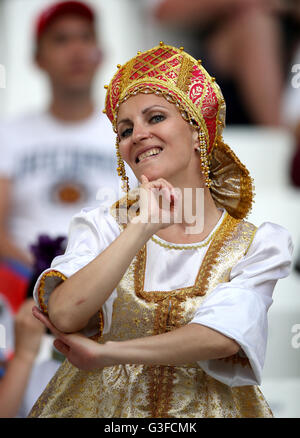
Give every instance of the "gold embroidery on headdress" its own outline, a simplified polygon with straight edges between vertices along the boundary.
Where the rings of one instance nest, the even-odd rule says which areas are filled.
[[[225,126],[225,101],[219,86],[214,78],[203,68],[202,63],[196,60],[182,49],[162,44],[137,55],[123,66],[118,66],[118,71],[107,88],[106,105],[105,111],[115,130],[119,106],[130,97],[140,93],[154,93],[162,96],[177,106],[183,118],[192,124],[198,126],[203,143],[200,157],[207,187],[211,188],[211,194],[216,203],[229,211],[230,215],[238,219],[246,217],[250,212],[253,199],[253,183],[248,171],[222,139],[222,133]],[[217,149],[231,161],[230,175],[227,174],[227,167],[221,163],[222,171],[214,172],[215,155],[220,155]],[[123,188],[128,190],[125,170],[120,164],[123,159],[119,156],[119,166],[122,170]],[[225,178],[226,182],[226,190],[221,186]]]
[[[191,73],[193,66],[193,62],[188,58],[183,58],[181,65],[180,71],[178,76],[177,83],[176,82],[177,87],[185,93],[187,92],[190,84],[191,77]]]
[[[132,75],[132,70],[135,62],[135,58],[132,59],[132,60],[128,62],[125,66],[122,74],[121,87],[122,89],[126,89],[129,83],[130,77],[131,73]]]

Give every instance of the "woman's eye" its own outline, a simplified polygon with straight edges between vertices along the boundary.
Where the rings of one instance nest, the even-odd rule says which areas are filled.
[[[129,136],[132,132],[132,128],[129,128],[125,129],[125,130],[121,132],[120,136],[122,137],[120,138],[125,138]]]
[[[165,116],[161,114],[157,114],[157,115],[152,116],[150,120],[151,123],[157,123],[162,121],[165,120]]]

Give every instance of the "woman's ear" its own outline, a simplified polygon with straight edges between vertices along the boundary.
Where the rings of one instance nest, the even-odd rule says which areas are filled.
[[[193,148],[197,151],[200,146],[199,134],[198,129],[194,129],[193,127],[192,138]]]

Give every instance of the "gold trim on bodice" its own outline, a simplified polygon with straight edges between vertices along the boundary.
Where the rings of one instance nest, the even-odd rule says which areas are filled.
[[[226,213],[224,219],[213,237],[206,254],[199,268],[197,276],[194,285],[189,287],[176,289],[171,291],[144,291],[145,272],[146,264],[146,258],[147,250],[145,244],[136,257],[135,270],[135,291],[137,295],[147,301],[156,302],[164,300],[168,298],[176,296],[176,300],[183,301],[188,297],[192,297],[201,295],[205,295],[207,286],[207,281],[209,277],[209,273],[212,266],[216,260],[219,251],[222,246],[230,236],[240,221],[233,218]]]
[[[147,243],[137,254],[117,288],[118,295],[114,303],[114,313],[110,333],[102,338],[102,343],[108,340],[131,339],[137,337],[158,335],[179,328],[191,321],[196,310],[203,301],[206,295],[212,292],[220,281],[229,281],[230,269],[247,251],[252,241],[256,229],[252,224],[233,218],[226,211],[223,218],[215,231],[199,268],[194,284],[191,286],[168,291],[145,291],[144,287],[145,281],[147,253]],[[147,402],[144,408],[152,418],[172,417],[176,395],[175,383],[182,371],[197,378],[203,373],[198,364],[194,363],[178,367],[163,365],[148,366],[144,368],[145,377],[144,382],[144,389]],[[119,321],[128,317],[132,322],[125,333]],[[237,361],[237,357],[232,357],[233,363]],[[249,364],[247,359],[243,365]]]
[[[97,417],[104,418],[125,417],[170,418],[249,417],[273,417],[271,412],[258,387],[254,386],[232,388],[206,374],[197,363],[187,364],[181,366],[130,364],[113,366],[91,372],[80,371],[66,360],[32,410],[30,417]],[[231,269],[246,253],[252,241],[256,229],[251,223],[234,219],[229,214],[225,215],[204,256],[193,286],[167,291],[154,291],[148,292],[144,290],[147,250],[147,244],[142,248],[129,266],[117,288],[117,294],[113,304],[112,320],[109,331],[103,334],[103,316],[101,311],[100,324],[102,324],[97,341],[103,343],[110,341],[121,341],[155,335],[179,328],[189,323],[204,300],[220,283],[229,281]]]

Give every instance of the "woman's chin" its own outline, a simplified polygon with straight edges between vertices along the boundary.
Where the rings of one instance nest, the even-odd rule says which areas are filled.
[[[162,174],[157,172],[146,171],[143,173],[139,174],[138,179],[140,181],[141,181],[141,177],[142,175],[146,176],[149,182],[152,181],[156,180],[160,178],[165,178]]]

